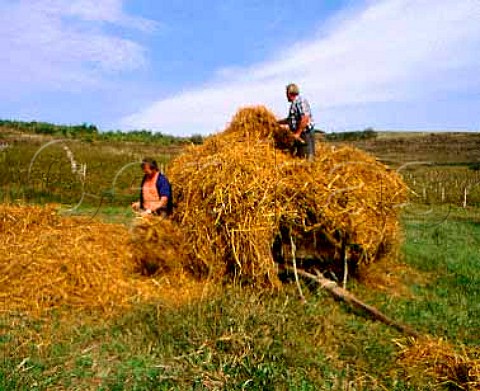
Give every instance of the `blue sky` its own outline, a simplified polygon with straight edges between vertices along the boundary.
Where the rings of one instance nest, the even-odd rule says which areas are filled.
[[[372,127],[379,130],[480,130],[480,0],[385,0],[289,1],[279,0],[213,1],[206,3],[181,0],[162,1],[142,0],[0,0],[0,118],[44,121],[63,124],[94,123],[103,130],[144,128],[178,135],[209,134],[223,129],[239,107],[263,103],[281,118],[289,108],[284,95],[284,86],[293,81],[299,84],[303,94],[311,103],[317,127],[331,132]]]

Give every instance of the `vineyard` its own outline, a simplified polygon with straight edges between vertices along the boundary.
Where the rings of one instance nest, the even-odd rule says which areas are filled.
[[[471,206],[478,206],[480,203],[480,172],[467,167],[446,167],[430,166],[424,163],[418,163],[419,167],[415,170],[409,170],[407,166],[403,172],[403,176],[411,188],[413,196],[416,202],[428,204],[450,204],[464,207]]]

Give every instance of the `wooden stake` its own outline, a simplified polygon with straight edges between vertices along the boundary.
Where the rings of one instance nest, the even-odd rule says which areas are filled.
[[[364,310],[376,320],[380,321],[385,324],[393,327],[404,334],[418,338],[420,335],[409,326],[399,323],[388,317],[377,309],[361,301],[352,294],[346,290],[337,285],[337,283],[324,277],[319,271],[316,276],[301,269],[296,269],[296,273],[313,280],[320,284],[320,286],[328,291],[335,298],[345,302],[354,307]],[[286,266],[286,270],[293,270],[291,266]]]
[[[302,291],[297,272],[296,257],[296,246],[291,235],[290,236],[291,248],[293,263],[293,270],[297,287],[299,291],[302,302],[306,302],[305,298]]]
[[[345,246],[344,255],[344,265],[343,284],[343,289],[346,289],[347,287],[348,269],[348,251],[347,246]]]

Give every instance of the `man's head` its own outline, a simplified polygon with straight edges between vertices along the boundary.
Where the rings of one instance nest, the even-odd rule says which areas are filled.
[[[291,83],[286,86],[286,95],[289,102],[292,102],[299,94],[299,88],[296,84],[292,83]]]
[[[159,171],[159,169],[157,163],[154,159],[150,158],[144,158],[142,161],[141,165],[142,171],[143,169],[144,174],[149,176],[154,174]]]

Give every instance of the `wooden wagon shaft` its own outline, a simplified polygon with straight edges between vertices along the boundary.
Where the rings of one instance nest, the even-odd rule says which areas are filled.
[[[325,289],[337,299],[341,300],[355,307],[363,310],[370,314],[374,319],[383,322],[383,323],[393,327],[403,333],[410,336],[419,337],[419,333],[414,330],[409,326],[399,323],[388,317],[377,309],[361,301],[352,294],[339,286],[333,281],[324,277],[320,273],[317,275],[312,274],[301,269],[297,269],[296,272],[300,275],[313,280],[320,284],[321,287]],[[294,268],[290,266],[286,266],[285,269],[294,272]]]

